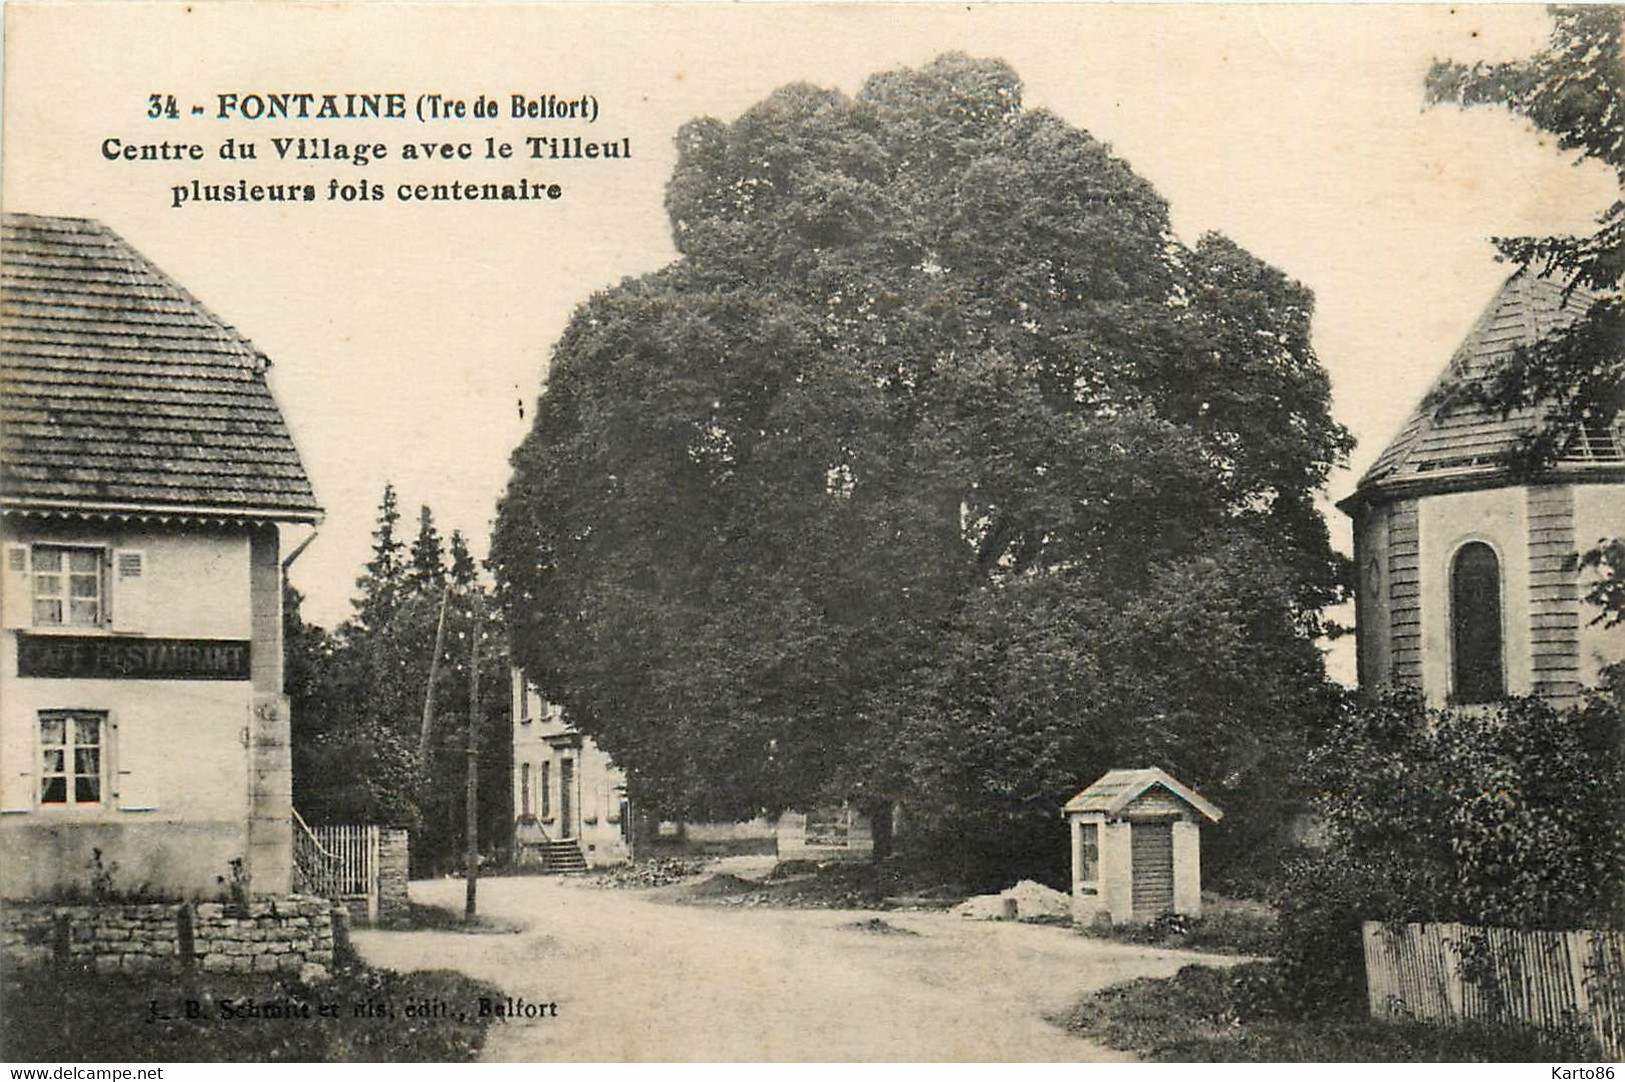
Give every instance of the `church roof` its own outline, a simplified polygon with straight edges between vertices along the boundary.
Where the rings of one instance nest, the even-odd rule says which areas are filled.
[[[1365,490],[1433,479],[1457,481],[1472,475],[1490,475],[1504,468],[1506,455],[1539,426],[1543,415],[1538,406],[1505,413],[1477,401],[1439,402],[1435,398],[1451,384],[1476,380],[1492,372],[1520,347],[1529,346],[1570,324],[1590,306],[1595,296],[1580,287],[1565,294],[1563,283],[1521,270],[1508,278],[1456,351],[1449,364],[1398,433],[1358,483],[1357,495]],[[1572,453],[1575,462],[1625,462],[1618,433],[1606,430],[1585,433]]]
[[[108,514],[144,513],[312,522],[321,516],[314,493],[266,379],[267,358],[109,228],[91,220],[5,214],[0,255],[0,505],[7,511]]]

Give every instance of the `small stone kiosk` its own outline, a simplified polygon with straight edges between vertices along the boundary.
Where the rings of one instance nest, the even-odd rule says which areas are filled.
[[[1199,843],[1201,821],[1218,822],[1223,814],[1219,808],[1159,768],[1113,769],[1071,799],[1063,809],[1071,835],[1073,916],[1078,923],[1147,921],[1165,913],[1199,915],[1201,904]]]

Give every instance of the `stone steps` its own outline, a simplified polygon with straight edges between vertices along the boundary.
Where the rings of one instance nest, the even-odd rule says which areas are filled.
[[[589,869],[579,844],[576,840],[549,841],[540,846],[543,874],[585,874]]]

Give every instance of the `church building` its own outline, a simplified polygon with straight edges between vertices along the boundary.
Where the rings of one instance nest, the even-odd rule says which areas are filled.
[[[1403,685],[1420,688],[1431,705],[1482,703],[1510,695],[1539,695],[1563,702],[1596,682],[1603,666],[1625,659],[1625,627],[1604,628],[1585,599],[1585,574],[1576,557],[1605,538],[1625,536],[1625,443],[1617,421],[1575,431],[1562,458],[1537,475],[1518,475],[1509,467],[1507,455],[1545,420],[1537,408],[1506,413],[1472,401],[1451,402],[1438,393],[1454,381],[1474,379],[1492,371],[1515,351],[1559,330],[1583,312],[1592,299],[1580,290],[1566,297],[1560,283],[1523,271],[1509,278],[1458,349],[1436,385],[1339,508],[1352,517],[1357,571],[1358,672],[1361,686]]]

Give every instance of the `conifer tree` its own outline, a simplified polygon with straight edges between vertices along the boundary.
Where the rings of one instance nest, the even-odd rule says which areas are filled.
[[[356,601],[355,624],[364,629],[375,630],[385,625],[398,604],[405,574],[404,556],[405,544],[397,538],[396,530],[400,519],[396,493],[391,483],[386,483],[373,536],[373,554],[356,586],[362,592]]]
[[[446,576],[444,547],[434,523],[432,510],[426,504],[420,508],[420,523],[418,535],[412,546],[408,579],[411,586],[416,592],[437,593]]]
[[[454,530],[450,538],[451,578],[453,585],[462,590],[466,590],[473,586],[478,577],[478,566],[468,547],[466,538],[460,530]]]

